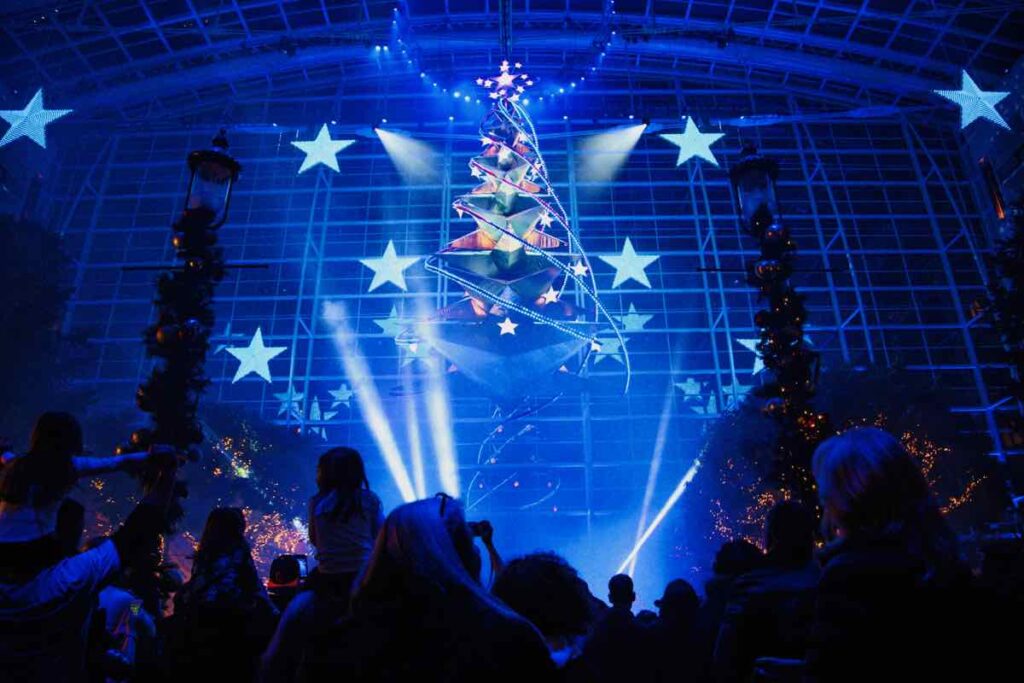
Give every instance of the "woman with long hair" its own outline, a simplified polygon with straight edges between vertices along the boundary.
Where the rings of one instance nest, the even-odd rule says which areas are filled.
[[[267,683],[296,680],[296,671],[301,670],[305,650],[310,640],[322,636],[333,623],[347,612],[353,583],[369,557],[384,519],[381,501],[370,489],[361,455],[354,448],[338,447],[325,452],[319,459],[316,473],[317,492],[309,501],[309,538],[316,551],[317,566],[310,577],[309,590],[300,592],[286,607],[273,638],[262,658],[262,680]]]
[[[480,582],[481,561],[460,503],[446,495],[398,506],[386,519],[370,559],[353,588],[350,616],[313,646],[313,680],[328,680],[328,675],[342,673],[349,680],[384,682],[417,680],[458,682],[506,680],[540,683],[553,676],[554,667],[539,631],[485,590]]]
[[[969,576],[959,558],[955,536],[942,517],[918,465],[895,437],[875,427],[854,428],[824,442],[815,452],[812,465],[823,513],[823,527],[832,540],[821,555],[824,561],[808,660],[809,671],[820,681],[903,680],[939,680],[956,662],[952,659],[967,646],[961,625],[966,619]]]
[[[309,501],[309,528],[310,540],[316,551],[318,579],[334,586],[337,592],[347,594],[356,576],[370,556],[375,539],[384,519],[381,501],[370,488],[362,458],[357,450],[339,446],[328,451],[319,458],[317,470],[317,492]]]
[[[276,625],[277,610],[271,602],[255,568],[250,547],[245,538],[246,521],[240,508],[221,507],[213,509],[208,517],[194,556],[190,579],[175,596],[173,613],[168,628],[168,657],[174,681],[206,676],[208,671],[231,671],[234,680],[252,680],[256,673],[258,658],[268,643]]]
[[[41,414],[34,423],[27,452],[19,455],[9,451],[0,454],[0,542],[20,542],[49,535],[55,531],[58,509],[79,478],[142,467],[151,456],[146,451],[117,456],[103,457],[84,456],[83,433],[80,423],[74,416],[66,412],[50,411]]]

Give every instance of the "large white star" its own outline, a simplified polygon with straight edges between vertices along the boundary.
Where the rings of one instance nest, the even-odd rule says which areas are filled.
[[[738,343],[755,354],[755,362],[751,374],[756,375],[763,371],[765,367],[762,356],[756,347],[760,341],[759,337],[758,339],[735,339]]]
[[[936,90],[935,93],[959,105],[961,109],[961,130],[979,118],[983,118],[991,121],[1006,129],[1010,129],[1009,125],[995,108],[995,105],[1008,96],[1009,92],[981,91],[966,71],[962,71],[962,78],[961,89],[957,91]]]
[[[27,137],[42,147],[46,149],[45,126],[57,119],[71,113],[72,109],[60,109],[48,110],[43,107],[43,90],[39,89],[25,108],[21,110],[0,110],[0,116],[11,125],[0,141],[0,148],[21,137]]]
[[[322,164],[336,172],[340,171],[336,155],[349,146],[354,144],[355,140],[348,139],[342,140],[332,140],[326,124],[323,124],[316,138],[308,141],[292,141],[291,144],[307,154],[298,171],[299,175],[317,164]]]
[[[269,361],[285,351],[288,347],[264,347],[261,329],[258,327],[248,347],[229,347],[225,350],[241,362],[232,381],[234,383],[251,373],[255,373],[269,383],[272,379],[269,367]]]
[[[656,255],[638,255],[628,236],[625,241],[621,255],[613,256],[599,255],[600,259],[615,268],[616,271],[612,288],[617,288],[626,281],[632,279],[650,289],[651,284],[644,269],[660,257]]]
[[[278,416],[286,414],[301,419],[303,413],[302,404],[304,398],[304,394],[296,392],[290,381],[287,390],[281,393],[275,393],[274,396],[280,403],[278,412]]]
[[[393,242],[389,240],[382,257],[374,258],[360,259],[361,263],[373,271],[374,275],[368,291],[372,291],[389,281],[397,286],[405,292],[407,287],[404,275],[404,271],[417,261],[420,257],[398,257]]]
[[[711,144],[723,137],[724,133],[701,133],[694,122],[691,116],[687,121],[683,134],[659,134],[663,138],[680,148],[676,163],[677,167],[695,156],[704,159],[718,167],[718,162],[710,148]]]
[[[639,314],[636,310],[635,305],[631,303],[626,315],[616,316],[622,327],[623,331],[629,331],[642,330],[645,326],[654,316],[650,314]]]

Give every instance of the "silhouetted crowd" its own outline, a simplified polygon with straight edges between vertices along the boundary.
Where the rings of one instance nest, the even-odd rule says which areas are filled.
[[[554,552],[538,552],[504,562],[495,547],[490,523],[467,523],[461,502],[445,495],[401,505],[387,514],[368,483],[360,454],[349,448],[331,449],[318,462],[316,494],[309,501],[309,533],[318,564],[306,577],[299,558],[284,558],[271,569],[271,595],[254,565],[241,509],[220,507],[211,511],[194,554],[189,578],[162,557],[162,537],[180,458],[171,448],[155,446],[145,453],[107,458],[83,457],[81,426],[71,415],[51,412],[40,416],[25,454],[4,453],[0,477],[0,681],[122,681],[457,681],[592,682],[901,681],[1020,680],[1014,648],[1023,606],[1021,551],[972,573],[961,556],[957,539],[941,516],[918,466],[891,435],[874,428],[852,429],[823,443],[812,462],[823,517],[795,502],[781,502],[768,514],[762,548],[741,539],[724,544],[718,552],[702,598],[684,577],[669,581],[653,612],[636,610],[632,578],[618,574],[608,581],[606,604],[566,560]],[[79,477],[146,468],[146,493],[115,533],[82,542],[84,509],[67,496]],[[492,580],[483,582],[480,543],[489,556]]]

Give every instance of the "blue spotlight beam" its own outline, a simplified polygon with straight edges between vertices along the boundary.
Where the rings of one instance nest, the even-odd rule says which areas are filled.
[[[615,572],[623,573],[635,559],[640,551],[662,522],[674,505],[681,497],[699,469],[701,463],[699,456],[693,462],[654,519]]]
[[[676,386],[670,380],[666,393],[659,421],[657,433],[640,514],[638,522],[635,543],[640,544],[646,526],[650,508],[658,478],[669,426],[672,414],[672,401]],[[628,567],[628,574],[633,577],[635,570],[637,558],[635,554]]]
[[[409,502],[417,499],[416,493],[385,412],[371,372],[365,359],[359,351],[355,337],[348,324],[346,310],[343,303],[324,302],[323,318],[333,329],[334,342],[342,361],[345,372],[354,387],[359,387],[356,397],[368,428],[404,501]]]

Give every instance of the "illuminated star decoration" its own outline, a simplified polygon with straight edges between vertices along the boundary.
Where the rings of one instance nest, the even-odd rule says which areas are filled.
[[[588,270],[587,266],[581,261],[578,261],[571,267],[573,274],[578,277],[582,277],[586,275]]]
[[[701,384],[692,377],[688,377],[685,382],[674,383],[676,387],[683,391],[684,395],[689,396],[699,396],[701,391]]]
[[[374,274],[368,291],[373,291],[389,281],[397,286],[405,292],[407,287],[404,275],[404,271],[417,261],[420,257],[398,257],[393,242],[389,240],[382,257],[361,259],[361,263],[372,270]]]
[[[332,140],[326,124],[323,124],[316,138],[308,141],[294,141],[290,143],[306,154],[298,172],[300,174],[318,164],[322,164],[336,172],[340,171],[336,155],[349,146],[354,144],[355,140]]]
[[[631,279],[650,289],[651,285],[644,269],[658,259],[659,255],[641,255],[637,254],[628,236],[625,241],[621,255],[613,256],[599,255],[600,259],[615,268],[616,272],[612,286],[613,289]]]
[[[753,385],[743,385],[734,380],[731,385],[722,387],[723,394],[728,398],[728,407],[734,407],[741,403],[744,397],[751,389]]]
[[[328,421],[338,414],[334,411],[326,411],[322,413],[318,399],[314,397],[311,405],[309,419],[311,423],[320,423]],[[323,440],[327,440],[326,428],[321,424],[315,424],[308,429],[309,433],[320,436]]]
[[[961,89],[956,91],[942,90],[934,90],[935,93],[957,104],[961,110],[961,129],[965,128],[979,118],[987,119],[1008,130],[1010,127],[994,106],[1008,96],[1010,92],[981,91],[966,71],[962,71],[962,78]]]
[[[654,316],[649,314],[639,314],[636,310],[635,305],[631,303],[626,315],[616,316],[622,326],[623,331],[631,331],[642,330],[645,326]]]
[[[477,78],[475,83],[489,90],[488,96],[492,99],[506,98],[513,102],[517,101],[526,88],[533,85],[533,82],[526,73],[512,73],[512,67],[518,69],[522,68],[522,64],[518,62],[511,66],[507,60],[503,60],[499,68],[500,74],[491,78]]]
[[[559,300],[559,292],[553,287],[555,286],[550,286],[548,290],[540,295],[545,305],[546,304],[553,303]]]
[[[23,110],[0,110],[0,117],[12,125],[0,140],[0,148],[22,137],[26,137],[46,149],[45,126],[57,119],[71,113],[72,109],[60,109],[48,110],[44,108],[43,99],[43,92],[40,88]]]
[[[330,408],[335,408],[342,404],[351,409],[351,404],[350,402],[355,393],[348,385],[347,383],[342,382],[340,386],[337,390],[329,390],[328,392],[333,398]]]
[[[698,414],[714,414],[718,413],[716,396],[712,392],[706,405],[701,398],[702,384],[698,382],[692,377],[688,377],[685,382],[681,382],[675,383],[675,387],[679,388],[684,394],[686,398],[685,401],[687,406]]]
[[[396,306],[393,305],[387,318],[374,319],[373,321],[381,330],[384,335],[390,337],[397,337],[402,331],[404,327],[398,316]]]
[[[687,121],[683,134],[659,134],[662,138],[679,147],[679,152],[676,163],[676,167],[696,156],[718,166],[717,160],[710,148],[711,144],[723,137],[724,133],[701,133],[694,122],[691,116]]]
[[[500,329],[500,337],[507,334],[512,335],[516,335],[515,331],[519,324],[512,322],[510,318],[506,317],[505,320],[497,324]]]
[[[755,354],[755,362],[751,374],[756,375],[763,371],[765,367],[762,356],[756,347],[760,340],[761,339],[736,339],[737,343]]]
[[[621,351],[628,338],[622,338],[621,342],[615,337],[609,338],[599,338],[592,344],[592,348],[595,352],[595,364],[600,362],[609,357],[614,359],[623,365],[624,363]],[[596,343],[597,349],[593,348]]]
[[[248,347],[227,347],[226,351],[241,362],[232,381],[232,385],[249,374],[254,373],[269,383],[273,381],[269,368],[269,361],[285,351],[288,347],[268,347],[264,346],[261,329],[258,327]]]
[[[304,398],[304,394],[296,392],[290,381],[285,392],[272,394],[280,403],[277,415],[280,416],[287,413],[291,418],[293,416],[301,419],[303,411],[302,404]]]

